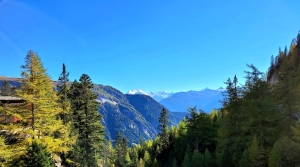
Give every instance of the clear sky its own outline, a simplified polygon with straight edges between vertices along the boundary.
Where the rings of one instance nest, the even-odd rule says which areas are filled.
[[[289,46],[292,39],[296,37],[300,27],[300,0],[294,0],[206,0],[162,1],[155,0],[141,1],[121,0],[117,1],[111,0],[80,0],[32,0],[28,1],[6,0],[0,0],[0,76],[20,77],[20,67],[24,62],[27,51],[31,49],[38,53],[49,75],[56,81],[62,69],[62,63],[66,64],[67,69],[70,73],[70,80],[78,79],[84,73],[88,74],[94,83],[113,86],[125,93],[129,90],[139,88],[145,91],[160,91],[165,90],[171,92],[194,90],[200,90],[207,87],[214,89],[225,85],[222,83],[236,74],[239,80],[243,82],[244,70],[247,70],[246,63],[253,64],[263,72],[267,71],[271,55],[277,56],[279,47]]]

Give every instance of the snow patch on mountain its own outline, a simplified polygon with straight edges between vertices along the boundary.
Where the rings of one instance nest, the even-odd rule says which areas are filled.
[[[117,102],[114,101],[104,97],[99,97],[96,101],[101,103],[102,104],[107,103],[105,102],[115,105],[117,105]]]

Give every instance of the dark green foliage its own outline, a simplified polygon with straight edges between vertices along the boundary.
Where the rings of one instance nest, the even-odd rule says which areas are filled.
[[[204,153],[204,161],[205,167],[214,167],[215,165],[215,161],[212,156],[208,149],[206,149]]]
[[[4,80],[2,87],[0,89],[0,95],[3,96],[10,96],[14,94],[15,94],[14,91],[13,87],[9,84],[7,80]]]
[[[178,164],[176,158],[174,158],[172,163],[172,167],[178,167]]]
[[[36,141],[32,141],[34,142],[29,146],[28,146],[26,154],[24,160],[24,166],[27,167],[55,167],[54,162],[51,157],[51,154],[46,150],[46,146],[41,145],[43,144],[37,143]]]
[[[217,132],[217,127],[215,123],[216,119],[214,122],[210,117],[210,116],[201,110],[197,111],[196,107],[192,108],[189,108],[190,118],[188,116],[187,120],[187,124],[188,130],[187,129],[188,136],[191,141],[189,142],[193,143],[194,148],[198,150],[202,153],[204,152],[206,148],[207,148],[214,152],[216,148]]]
[[[159,128],[158,126],[159,131],[158,135],[160,138],[160,145],[161,143],[160,147],[163,148],[168,146],[169,145],[169,141],[168,126],[168,116],[167,112],[165,108],[163,108],[160,114],[159,121]]]
[[[243,140],[242,134],[244,133],[243,128],[243,123],[245,119],[245,116],[242,111],[242,104],[241,89],[238,85],[238,80],[236,75],[233,80],[229,79],[224,83],[227,85],[226,90],[227,90],[224,94],[223,108],[221,110],[221,117],[220,122],[221,126],[219,130],[219,135],[220,135],[218,147],[218,152],[222,153],[222,166],[232,165],[232,163],[237,166],[238,164],[238,160],[242,157],[242,153],[246,146],[246,144]]]
[[[282,157],[279,143],[280,142],[276,141],[270,153],[270,155],[268,159],[269,164],[268,162],[269,167],[278,167],[282,166],[281,163],[281,157]]]
[[[79,164],[82,166],[87,166],[92,167],[97,166],[97,160],[99,157],[104,139],[103,138],[104,136],[103,127],[101,124],[100,120],[102,116],[98,113],[99,103],[94,100],[98,98],[91,90],[93,85],[89,76],[84,73],[80,78],[79,83],[75,80],[71,86],[70,91],[71,106],[73,125],[73,133],[78,135],[77,141],[71,154],[74,162]]]
[[[70,116],[69,112],[70,108],[70,102],[69,97],[68,97],[70,93],[69,82],[69,72],[66,71],[66,67],[64,63],[63,66],[62,72],[59,77],[57,87],[58,91],[58,95],[59,99],[58,101],[61,106],[61,107],[63,111],[59,114],[61,121],[62,119],[64,124],[65,124],[70,121]]]
[[[115,160],[114,165],[117,167],[128,166],[130,163],[129,158],[128,160],[127,154],[129,157],[128,150],[128,142],[126,138],[126,137],[121,136],[120,132],[119,131],[116,139],[115,150]]]
[[[192,167],[203,167],[204,165],[204,159],[203,155],[200,154],[198,150],[194,150],[191,161],[192,163]]]
[[[181,167],[191,167],[192,166],[190,154],[188,153],[186,153],[183,160]]]
[[[156,157],[153,162],[151,167],[159,167],[159,165],[156,159]]]

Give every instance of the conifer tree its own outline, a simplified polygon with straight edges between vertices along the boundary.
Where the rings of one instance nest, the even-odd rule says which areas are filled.
[[[191,162],[191,158],[189,153],[186,152],[185,156],[184,157],[183,161],[181,165],[181,167],[191,167],[192,166]]]
[[[155,157],[151,167],[159,167],[159,165],[156,159]]]
[[[205,167],[211,167],[215,166],[215,164],[211,154],[208,149],[205,149],[204,157],[204,161]]]
[[[149,152],[147,151],[145,151],[143,159],[144,163],[145,163],[145,167],[150,167],[150,166],[152,162],[151,163],[151,158]]]
[[[115,166],[119,167],[120,166],[126,166],[128,163],[126,159],[127,151],[127,140],[126,138],[121,136],[120,132],[118,132],[116,141],[115,150],[116,154],[115,155]]]
[[[248,153],[248,157],[250,161],[250,163],[254,166],[258,166],[258,158],[260,153],[259,150],[258,142],[256,136],[254,136],[252,140],[251,144],[247,151]]]
[[[277,78],[277,82],[274,86],[274,90],[277,104],[279,105],[280,111],[284,116],[284,120],[282,125],[281,126],[283,127],[282,132],[290,138],[292,138],[292,131],[290,127],[295,125],[294,124],[298,121],[297,115],[299,110],[300,99],[299,86],[300,76],[298,70],[299,68],[295,67],[295,65],[288,59],[292,53],[294,55],[293,51],[289,51],[289,56],[284,58],[281,64],[279,69],[276,74]]]
[[[161,147],[163,148],[168,146],[169,142],[168,124],[168,114],[165,108],[163,108],[160,114],[159,121],[159,132],[158,136],[160,137]]]
[[[198,113],[196,107],[192,107],[194,108],[189,108],[190,118],[187,118],[187,120],[188,134],[191,141],[195,145],[195,149],[199,150],[199,152],[204,152],[206,147],[214,151],[215,151],[216,147],[217,131],[216,117],[213,118],[216,120],[212,120],[210,115],[206,114],[206,113],[200,109]]]
[[[192,167],[203,167],[204,165],[204,160],[202,158],[204,157],[201,157],[201,155],[198,150],[195,149],[192,156]]]
[[[129,154],[131,162],[129,166],[132,167],[136,167],[138,164],[138,154],[136,149],[134,148],[130,148]]]
[[[173,152],[176,158],[178,165],[182,162],[184,158],[185,152],[184,150],[186,149],[186,144],[188,141],[187,128],[187,124],[186,120],[183,120],[178,124],[176,132],[177,130],[177,132],[175,136],[174,143],[174,148]]]
[[[97,98],[95,94],[90,90],[93,86],[91,79],[87,74],[83,74],[80,78],[80,82],[74,81],[70,89],[71,93],[70,94],[73,125],[73,131],[77,136],[77,140],[74,148],[72,152],[73,157],[73,161],[80,164],[81,166],[85,166],[92,167],[97,166],[97,162],[100,158],[100,154],[102,149],[102,145],[104,140],[104,129],[100,121],[102,117],[98,112],[99,104],[96,100]]]
[[[140,158],[138,165],[138,167],[145,167],[144,162],[142,158]]]
[[[68,151],[72,141],[69,137],[68,125],[63,125],[61,120],[57,119],[57,114],[61,112],[61,110],[57,103],[57,96],[52,86],[52,82],[43,66],[39,56],[30,49],[25,59],[25,63],[22,67],[22,75],[23,79],[20,90],[16,90],[16,95],[25,101],[24,103],[5,108],[4,112],[8,115],[11,115],[19,119],[18,123],[6,125],[1,125],[1,129],[6,129],[10,134],[14,134],[14,138],[17,142],[11,145],[10,149],[16,153],[9,158],[17,158],[26,152],[25,146],[32,143],[35,140],[42,143],[46,146],[48,151],[52,153],[60,153]]]
[[[64,63],[63,65],[62,72],[59,77],[57,86],[58,92],[58,101],[62,109],[62,111],[59,115],[61,119],[62,119],[64,124],[65,124],[70,121],[70,102],[69,97],[68,97],[70,93],[69,82],[69,72],[66,71],[66,67]]]
[[[259,144],[262,149],[266,149],[272,147],[278,135],[279,127],[278,123],[282,117],[280,112],[275,102],[274,95],[273,91],[272,91],[270,86],[263,78],[263,73],[259,71],[256,67],[252,65],[248,65],[249,68],[251,68],[251,71],[246,71],[246,79],[245,88],[243,91],[243,107],[244,114],[247,119],[244,124],[244,130],[249,132],[251,135],[248,137],[256,136]]]
[[[113,164],[114,157],[114,153],[115,153],[112,145],[110,141],[106,140],[104,145],[103,146],[103,150],[101,156],[102,163],[104,167],[111,167]]]
[[[8,82],[7,80],[4,80],[2,87],[0,89],[0,95],[3,96],[10,96],[14,94],[13,88],[12,87]]]
[[[218,146],[218,151],[221,152],[222,158],[222,166],[238,166],[238,160],[242,157],[242,153],[245,148],[246,147],[242,137],[243,131],[242,127],[245,117],[242,112],[241,106],[242,106],[241,88],[238,85],[238,80],[235,75],[232,82],[230,78],[225,82],[227,91],[223,93],[224,99],[222,102],[223,106],[221,110],[221,117],[220,122],[221,126],[219,132],[220,138]]]
[[[176,158],[174,158],[172,163],[172,167],[177,167],[178,165]]]
[[[24,166],[27,167],[55,167],[54,162],[51,157],[51,154],[46,150],[46,146],[44,146],[40,143],[38,143],[35,141],[33,141],[31,145],[27,148],[27,151],[24,160]]]
[[[280,142],[276,141],[270,153],[269,160],[268,158],[269,165],[268,163],[269,167],[278,167],[282,166],[281,163],[281,153],[279,143]]]

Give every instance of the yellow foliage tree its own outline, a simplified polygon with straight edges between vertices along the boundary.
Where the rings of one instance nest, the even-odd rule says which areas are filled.
[[[16,143],[11,144],[8,150],[17,149],[19,155],[24,153],[27,145],[32,143],[33,140],[40,142],[47,146],[47,150],[52,153],[66,153],[70,145],[74,144],[74,138],[69,138],[70,128],[70,124],[64,125],[60,119],[58,119],[58,114],[63,110],[59,107],[58,98],[54,89],[53,88],[53,84],[44,67],[38,55],[31,50],[30,49],[25,59],[25,65],[22,66],[22,76],[23,80],[21,85],[21,89],[16,91],[17,96],[23,99],[25,103],[15,106],[8,107],[3,111],[7,114],[18,118],[19,122],[3,125],[1,125],[1,129],[5,129],[17,139]],[[16,158],[13,154],[9,158]],[[0,147],[4,144],[0,145]]]

